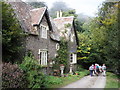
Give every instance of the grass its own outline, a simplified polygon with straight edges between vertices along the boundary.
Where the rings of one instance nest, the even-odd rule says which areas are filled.
[[[116,75],[110,72],[107,72],[107,77],[106,84],[105,88],[120,88],[120,77],[119,77]]]
[[[48,88],[60,88],[65,86],[80,79],[85,76],[89,74],[89,71],[85,70],[78,73],[81,75],[69,75],[66,77],[58,77],[52,76],[48,77],[49,84]]]

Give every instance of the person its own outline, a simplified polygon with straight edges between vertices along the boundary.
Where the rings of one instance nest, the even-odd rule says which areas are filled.
[[[99,73],[99,66],[96,62],[95,67],[95,73],[98,77]]]
[[[106,68],[105,64],[103,64],[102,69],[103,72],[102,73],[103,76],[106,76]]]
[[[89,67],[90,75],[91,76],[93,76],[94,65],[93,64]]]
[[[99,69],[100,73],[102,73],[102,66],[100,64]]]

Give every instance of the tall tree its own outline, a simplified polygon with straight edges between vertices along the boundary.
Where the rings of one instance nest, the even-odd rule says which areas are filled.
[[[2,12],[1,10],[2,14],[2,52],[3,58],[2,56],[3,61],[9,61],[14,62],[15,59],[19,60],[18,59],[18,57],[22,48],[22,42],[21,40],[23,36],[23,33],[21,29],[18,21],[15,17],[14,11],[13,10],[10,5],[9,5],[4,2],[0,2],[1,5],[2,3]]]
[[[95,62],[101,64],[105,63],[107,65],[108,69],[112,71],[117,72],[119,71],[118,63],[120,63],[119,56],[120,52],[119,54],[118,44],[120,39],[118,38],[119,34],[118,21],[119,14],[117,13],[120,12],[120,8],[118,8],[118,2],[104,2],[101,7],[102,8],[99,8],[98,16],[96,17],[88,23],[84,24],[84,29],[87,30],[86,35],[84,34],[85,36],[86,37],[87,37],[89,33],[89,35],[88,39],[87,39],[90,44],[91,44],[90,49],[91,47],[90,53],[86,59],[82,60],[83,63],[85,60],[89,62],[87,63],[91,63],[91,60],[94,64]],[[82,46],[80,46],[80,49],[82,49]],[[86,41],[85,44],[87,44]],[[85,41],[84,38],[83,40]]]

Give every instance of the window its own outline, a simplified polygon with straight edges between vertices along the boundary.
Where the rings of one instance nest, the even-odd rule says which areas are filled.
[[[47,65],[47,50],[40,50],[39,48],[39,54],[38,52],[39,56],[39,63],[44,66]]]
[[[42,25],[40,26],[41,32],[41,38],[43,38],[47,39],[47,30],[48,28],[46,26]]]
[[[76,60],[77,56],[77,55],[73,53],[71,53],[70,58],[70,62],[73,64],[77,63],[77,58]]]
[[[56,50],[59,50],[60,48],[60,46],[58,42],[56,45]]]

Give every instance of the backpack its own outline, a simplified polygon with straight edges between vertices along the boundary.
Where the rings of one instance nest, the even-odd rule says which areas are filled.
[[[93,70],[94,68],[95,67],[91,66],[90,65],[89,70]]]
[[[99,69],[99,66],[96,66],[96,69]]]

